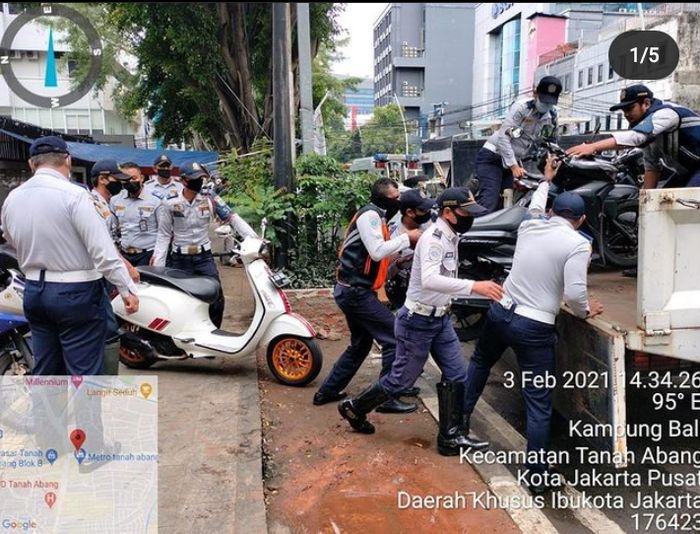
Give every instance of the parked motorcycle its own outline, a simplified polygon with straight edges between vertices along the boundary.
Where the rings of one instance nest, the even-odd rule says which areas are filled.
[[[215,301],[219,292],[219,284],[213,277],[194,277],[182,271],[164,267],[137,267],[142,279],[138,287],[140,304],[138,312],[127,315],[121,297],[116,297],[112,303],[115,313],[122,322],[126,332],[122,337],[120,355],[121,362],[130,368],[145,369],[160,361],[193,358],[227,357],[241,358],[255,352],[259,345],[267,345],[267,363],[276,380],[288,385],[303,386],[315,379],[322,367],[322,353],[314,339],[316,334],[312,326],[301,316],[293,313],[282,288],[289,284],[288,278],[281,272],[273,273],[264,260],[268,245],[263,239],[249,237],[218,256],[227,256],[242,263],[255,300],[255,309],[252,321],[245,333],[237,334],[217,329],[209,319],[209,304]],[[228,224],[215,230],[220,237],[230,237],[233,231]]]
[[[28,341],[29,337],[29,327],[23,311],[24,277],[20,271],[14,251],[0,245],[0,375],[24,375],[30,373],[34,363],[33,355]]]

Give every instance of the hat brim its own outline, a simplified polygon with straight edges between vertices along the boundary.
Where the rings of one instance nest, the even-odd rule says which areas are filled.
[[[634,104],[639,101],[636,99],[628,101],[622,102],[621,102],[610,107],[610,111],[615,111],[626,108]]]
[[[460,205],[460,208],[465,209],[470,215],[475,216],[479,216],[485,214],[488,210],[479,204],[477,203],[471,203],[467,204]]]
[[[118,179],[118,180],[127,181],[131,180],[131,176],[125,173],[119,172],[117,173],[110,173],[110,175]]]
[[[422,199],[421,203],[416,206],[416,209],[420,209],[426,211],[428,211],[432,209],[435,204],[435,200],[430,198],[426,198]]]
[[[538,94],[538,98],[543,102],[549,104],[557,104],[559,96],[557,95],[552,95],[545,93],[541,94]]]

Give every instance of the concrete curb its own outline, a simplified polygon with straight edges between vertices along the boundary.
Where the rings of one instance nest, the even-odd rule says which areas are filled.
[[[477,404],[473,415],[475,423],[482,428],[488,425],[489,429],[493,429],[511,450],[525,450],[527,440],[517,431],[482,398]],[[486,482],[493,493],[499,496],[516,495],[529,495],[504,465],[470,464]],[[559,532],[542,511],[537,509],[525,510],[505,509],[522,532],[542,534]],[[576,519],[584,526],[596,534],[624,534],[624,530],[601,511],[584,508],[580,509],[569,508]],[[419,380],[422,384],[420,398],[433,417],[438,421],[438,405],[435,385],[440,379],[440,370],[431,358],[422,376]],[[562,489],[567,496],[580,496],[580,492],[568,484]]]

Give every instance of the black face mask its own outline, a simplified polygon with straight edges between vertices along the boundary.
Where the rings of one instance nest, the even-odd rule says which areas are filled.
[[[203,178],[200,177],[195,179],[185,180],[184,183],[186,188],[197,193],[201,191],[203,184]]]
[[[120,181],[116,181],[112,182],[111,181],[107,183],[106,187],[109,193],[113,196],[119,194],[122,190],[122,184]]]
[[[384,196],[371,196],[371,202],[378,207],[386,211],[385,218],[389,220],[399,211],[401,203],[399,199],[390,199]]]
[[[449,223],[451,227],[455,233],[460,234],[466,233],[471,227],[473,223],[474,219],[472,216],[460,216],[459,214],[455,213],[457,220],[456,224]]]
[[[416,224],[420,226],[421,225],[427,223],[431,218],[431,214],[432,213],[428,212],[425,214],[421,214],[423,215],[416,214],[413,218]]]
[[[158,171],[157,172],[159,177],[164,178],[170,178],[171,176],[171,170],[169,169],[158,169]]]
[[[141,188],[141,183],[139,182],[134,182],[130,181],[125,183],[123,187],[125,188],[128,193],[135,196],[140,192]]]

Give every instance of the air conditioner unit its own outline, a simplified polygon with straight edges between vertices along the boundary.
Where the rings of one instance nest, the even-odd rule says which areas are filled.
[[[39,56],[39,55],[37,51],[29,50],[31,51],[26,51],[26,55],[27,59],[34,61],[38,60]]]

